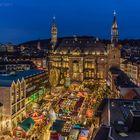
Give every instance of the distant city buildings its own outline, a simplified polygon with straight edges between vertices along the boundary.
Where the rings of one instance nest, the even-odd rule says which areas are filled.
[[[9,44],[0,44],[0,52],[15,52],[16,51],[14,45],[11,43],[7,43]]]
[[[140,87],[140,59],[138,60],[136,60],[124,59],[121,64],[120,67],[121,70],[125,72],[123,73],[125,73],[129,76],[132,81]]]
[[[134,60],[139,60],[140,58],[139,59],[140,54],[140,44],[138,43],[137,42],[139,41],[131,41],[131,44],[130,42],[129,44],[130,41],[127,42],[129,43],[125,43],[127,44],[123,45],[122,52],[122,58]],[[136,42],[136,43],[133,44],[133,42]],[[139,46],[135,46],[138,44]]]

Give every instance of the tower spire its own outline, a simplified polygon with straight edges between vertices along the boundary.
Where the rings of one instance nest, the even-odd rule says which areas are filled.
[[[116,16],[116,11],[114,9],[113,15]]]
[[[53,21],[52,26],[56,26],[56,18],[57,17],[53,16]]]
[[[116,11],[114,10],[113,14],[114,16],[111,30],[111,43],[113,44],[117,44],[118,42],[118,27],[116,17]]]
[[[56,22],[56,17],[54,15],[53,19],[51,33],[51,39],[52,47],[54,48],[57,42],[57,32],[58,34]]]

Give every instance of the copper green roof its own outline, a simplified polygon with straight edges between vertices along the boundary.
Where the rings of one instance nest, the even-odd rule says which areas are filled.
[[[21,123],[18,125],[26,132],[28,132],[30,129],[35,123],[35,121],[30,117],[26,119]]]

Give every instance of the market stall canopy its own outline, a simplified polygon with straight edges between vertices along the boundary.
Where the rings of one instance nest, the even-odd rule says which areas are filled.
[[[31,117],[30,117],[26,119],[21,123],[18,125],[26,132],[27,132],[34,126],[35,122]]]

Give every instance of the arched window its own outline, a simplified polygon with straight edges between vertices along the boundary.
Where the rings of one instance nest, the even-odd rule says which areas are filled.
[[[16,95],[15,97],[16,93],[16,87],[14,82],[13,81],[11,88],[11,101],[13,105],[16,101]]]
[[[73,72],[75,73],[79,72],[79,65],[78,61],[74,60],[76,61],[73,61]]]
[[[18,102],[20,99],[20,81],[18,79],[16,89],[16,96]]]
[[[21,98],[24,98],[26,88],[25,81],[23,79],[21,82],[21,87],[20,94]]]

